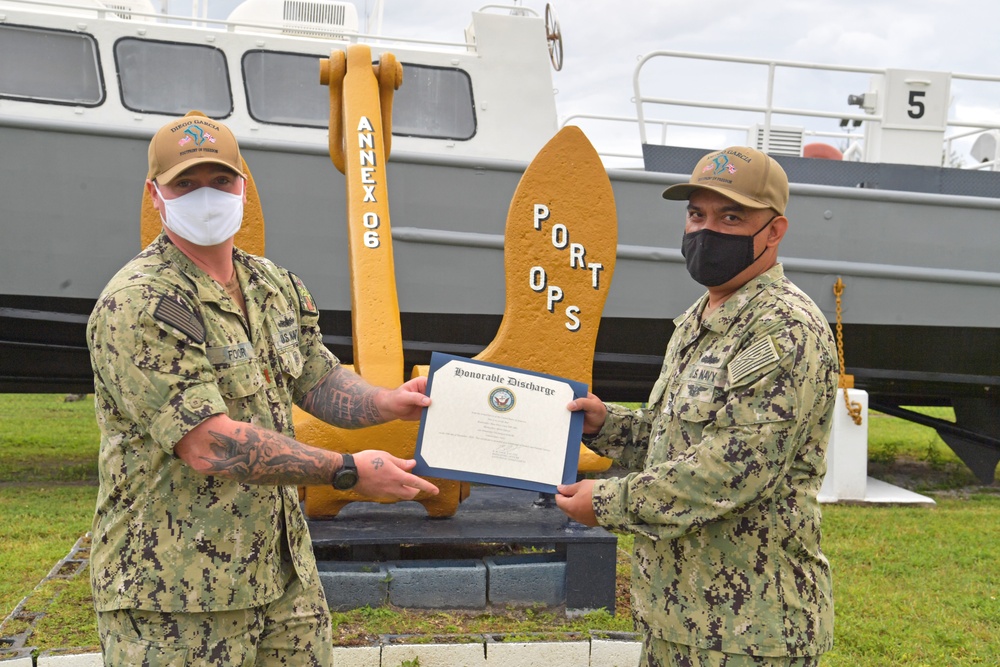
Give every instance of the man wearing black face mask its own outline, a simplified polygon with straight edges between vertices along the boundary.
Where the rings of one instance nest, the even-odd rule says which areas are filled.
[[[588,396],[569,405],[585,412],[584,441],[593,449],[637,471],[622,478],[583,481],[560,487],[556,503],[577,522],[635,534],[632,582],[633,614],[644,635],[644,665],[651,667],[688,665],[808,667],[833,645],[833,606],[830,568],[820,546],[820,509],[816,498],[826,470],[825,457],[836,394],[838,361],[829,325],[815,304],[785,277],[776,253],[790,222],[784,215],[788,197],[788,179],[778,163],[758,150],[734,146],[702,157],[688,182],[667,188],[664,198],[689,201],[682,250],[690,275],[708,290],[676,323],[660,375],[645,407],[634,411]]]

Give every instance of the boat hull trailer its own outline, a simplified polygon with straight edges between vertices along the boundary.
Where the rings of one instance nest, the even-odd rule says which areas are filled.
[[[1000,374],[985,376],[969,366],[968,354],[926,358],[920,349],[1000,350],[1000,331],[993,329],[964,329],[953,327],[919,327],[848,324],[843,328],[845,349],[856,350],[846,371],[854,376],[856,386],[869,392],[869,408],[934,428],[985,485],[991,483],[1000,455]],[[85,299],[31,298],[0,295],[0,393],[92,393],[92,374],[85,339],[85,324],[94,301]],[[674,327],[668,319],[604,318],[601,325],[593,371],[593,390],[600,396],[619,401],[644,401],[660,370],[662,347]],[[473,357],[491,341],[500,324],[500,315],[427,314],[401,313],[405,365],[427,364],[432,350]],[[349,311],[325,311],[320,315],[325,344],[347,364],[352,360],[351,321]],[[956,423],[930,418],[903,406],[950,405],[955,409]]]

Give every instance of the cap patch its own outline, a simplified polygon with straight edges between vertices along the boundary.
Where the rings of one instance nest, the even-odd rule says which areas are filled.
[[[780,215],[784,215],[788,199],[788,183],[786,174],[777,161],[759,150],[748,147],[736,146],[704,155],[695,166],[688,182],[672,185],[663,191],[663,197],[672,200],[687,200],[698,189],[712,190],[747,208],[772,208]]]
[[[178,146],[183,146],[194,140],[196,146],[200,146],[206,141],[213,143],[217,142],[215,138],[201,127],[197,125],[190,125],[184,130],[184,135],[178,142]]]

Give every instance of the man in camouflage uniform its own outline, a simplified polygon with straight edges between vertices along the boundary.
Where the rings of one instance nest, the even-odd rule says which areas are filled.
[[[195,112],[161,127],[150,143],[147,188],[165,226],[162,234],[112,278],[97,302],[87,328],[95,380],[95,404],[101,433],[100,482],[91,553],[92,584],[105,665],[331,665],[332,657],[330,617],[319,580],[308,529],[298,501],[297,485],[332,483],[372,496],[412,499],[418,492],[437,493],[436,486],[407,472],[416,464],[379,451],[360,451],[352,457],[304,445],[293,439],[292,404],[341,427],[360,427],[399,418],[415,420],[428,402],[425,379],[413,380],[394,390],[375,388],[341,365],[321,342],[317,309],[303,283],[288,271],[232,246],[246,197],[243,164],[235,137],[224,125]]]
[[[560,488],[556,503],[576,521],[635,535],[632,569],[632,610],[644,636],[643,665],[705,667],[764,665],[803,666],[818,664],[819,656],[832,646],[833,606],[830,567],[820,548],[820,509],[816,498],[826,469],[825,459],[838,381],[836,352],[829,325],[815,304],[784,276],[776,252],[789,223],[784,215],[788,197],[788,180],[778,163],[755,149],[735,147],[705,155],[695,168],[689,182],[667,188],[664,198],[688,201],[683,250],[689,273],[709,290],[679,318],[646,407],[634,411],[588,396],[569,405],[585,412],[585,444],[636,471],[619,478],[583,481]]]

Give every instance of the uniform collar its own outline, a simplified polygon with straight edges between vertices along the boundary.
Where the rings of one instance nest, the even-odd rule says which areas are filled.
[[[225,289],[197,265],[175,245],[165,233],[161,232],[155,243],[163,257],[190,279],[202,301],[222,302]],[[275,290],[263,277],[257,266],[257,261],[253,256],[234,246],[233,252],[234,264],[244,291],[244,298],[249,301],[252,296],[262,305]],[[240,272],[239,266],[245,267],[245,272]]]
[[[270,281],[265,279],[260,269],[260,259],[234,246],[234,262],[237,271],[240,275],[240,280],[245,299],[252,300],[263,305],[277,291]],[[241,267],[246,271],[240,272]]]
[[[701,321],[700,316],[707,305],[709,296],[707,292],[683,314],[674,320],[676,331],[686,338],[695,339],[699,333],[701,326],[718,334],[725,333],[754,299],[772,284],[784,278],[783,265],[777,263],[765,272],[751,279],[733,294],[713,312]]]

